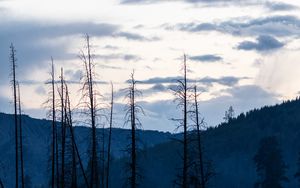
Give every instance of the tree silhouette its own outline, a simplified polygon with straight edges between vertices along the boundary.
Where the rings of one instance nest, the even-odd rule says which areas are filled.
[[[60,88],[59,93],[61,104],[60,102],[61,112],[61,136],[61,157],[61,173],[60,171],[61,176],[60,180],[61,188],[64,188],[65,186],[65,150],[66,132],[66,124],[65,103],[65,94],[64,87],[65,89],[64,80],[64,73],[63,68],[61,68],[60,83]]]
[[[89,182],[90,188],[97,187],[99,187],[99,163],[97,155],[98,151],[97,145],[96,120],[97,105],[96,101],[96,97],[97,93],[95,89],[94,74],[95,76],[93,60],[91,50],[90,38],[87,34],[85,38],[86,42],[86,52],[82,51],[81,52],[80,57],[83,63],[85,72],[83,79],[83,85],[82,90],[81,88],[83,94],[82,98],[83,104],[88,110],[87,114],[90,116],[89,123],[91,126],[91,145],[92,143],[91,150],[91,155],[89,161],[89,165],[88,165],[90,169],[89,172],[90,184]]]
[[[187,69],[186,56],[184,53],[183,68],[183,78],[179,80],[177,80],[178,83],[177,87],[173,90],[176,97],[175,102],[179,103],[178,104],[178,107],[182,108],[182,112],[183,118],[181,119],[172,119],[178,121],[179,121],[180,125],[178,126],[183,128],[183,142],[182,140],[183,146],[183,166],[182,170],[181,183],[179,183],[182,188],[187,188],[189,187],[188,176],[189,170],[188,151],[189,151],[188,144],[188,116],[188,91],[189,89],[187,83]]]
[[[196,136],[198,155],[198,160],[194,163],[196,163],[196,176],[197,174],[196,183],[196,187],[206,188],[206,184],[204,172],[203,150],[202,142],[201,129],[201,127],[202,123],[203,125],[203,120],[200,120],[199,113],[198,101],[198,97],[197,86],[194,86],[194,96],[193,94],[194,100],[194,115],[195,119],[194,121],[196,125]],[[200,179],[198,175],[198,174],[200,174]],[[200,173],[198,172],[200,169]],[[200,181],[198,180],[199,178],[200,180]]]
[[[47,113],[47,117],[52,119],[51,120],[51,149],[51,156],[50,154],[51,160],[51,186],[52,188],[56,187],[58,188],[59,186],[60,180],[60,176],[59,159],[59,153],[58,132],[58,127],[56,121],[57,121],[56,116],[56,103],[57,103],[56,99],[56,95],[55,84],[56,84],[55,77],[55,72],[54,61],[52,57],[51,58],[51,70],[49,74],[50,78],[46,83],[49,87],[48,98],[46,102],[44,104],[46,109],[48,109]]]
[[[72,165],[71,170],[72,176],[71,187],[72,187],[76,188],[78,185],[78,180],[77,175],[78,177],[77,168],[77,161],[78,161],[82,175],[84,179],[85,186],[88,187],[89,187],[87,177],[85,172],[84,169],[81,157],[80,156],[76,142],[74,133],[72,116],[71,105],[67,84],[65,84],[66,92],[66,105],[67,122],[71,139],[72,155]]]
[[[255,187],[266,188],[282,188],[282,182],[288,181],[288,179],[285,175],[286,168],[287,168],[282,158],[281,149],[280,151],[279,145],[277,139],[273,136],[269,136],[271,137],[266,137],[262,139],[261,139],[259,147],[257,152],[255,156],[254,157],[254,161],[256,165],[256,171],[258,175],[259,179],[255,184]]]
[[[223,119],[226,121],[224,122],[229,122],[233,119],[235,115],[234,110],[232,106],[231,105],[227,111],[225,111],[225,115]]]
[[[137,83],[134,77],[134,72],[133,72],[129,81],[128,93],[127,93],[126,97],[128,100],[125,118],[126,119],[125,124],[130,124],[131,130],[130,141],[130,145],[127,151],[129,152],[130,160],[129,164],[130,174],[129,179],[128,177],[129,183],[131,188],[136,188],[138,185],[138,180],[141,176],[138,171],[137,158],[137,149],[138,151],[137,142],[136,131],[138,127],[141,127],[141,123],[138,117],[139,112],[144,114],[144,113],[143,109],[138,105],[136,103],[136,97],[140,95],[141,95],[141,93],[136,87],[136,83]]]
[[[56,115],[55,96],[55,79],[54,66],[53,59],[51,56],[51,96],[52,108],[52,112],[51,117],[52,115],[52,135],[51,154],[51,184],[52,188],[54,188],[55,184],[55,164],[59,162],[57,161],[55,161],[55,155],[57,155],[57,150],[56,146],[57,140],[56,141],[57,136],[56,129]],[[56,183],[58,184],[58,180]],[[58,178],[58,173],[57,176]]]
[[[18,102],[19,124],[19,137],[20,147],[19,145],[20,149],[20,157],[21,173],[21,184],[22,186],[20,187],[24,188],[25,185],[24,180],[24,167],[23,150],[23,143],[22,122],[22,115],[21,102],[20,89],[20,85],[21,84],[17,83],[18,97]]]
[[[11,52],[10,56],[10,60],[12,68],[12,82],[13,92],[14,110],[14,114],[15,132],[15,184],[16,188],[20,187],[19,186],[19,173],[18,175],[19,169],[19,164],[18,147],[19,149],[18,142],[18,123],[17,100],[17,89],[16,70],[16,60],[17,60],[15,56],[16,51],[14,46],[12,43],[10,47]]]
[[[195,153],[191,153],[192,156],[190,160],[194,160],[192,162],[191,169],[192,167],[194,171],[190,170],[192,171],[190,176],[191,182],[190,184],[194,186],[196,188],[207,188],[210,180],[215,174],[213,167],[212,161],[204,158],[205,154],[204,146],[203,137],[202,135],[205,128],[206,128],[204,120],[205,119],[200,117],[199,106],[198,96],[200,95],[197,90],[197,86],[195,85],[193,89],[193,92],[192,97],[194,102],[192,106],[191,116],[192,120],[195,124],[194,129],[193,127],[191,138],[192,136],[192,141],[197,145],[191,145],[193,146],[190,151]],[[197,150],[195,151],[192,150]]]
[[[106,188],[109,188],[109,184],[110,176],[109,178],[110,172],[110,168],[111,152],[111,141],[112,133],[113,117],[114,101],[114,90],[112,82],[111,84],[111,96],[110,111],[109,128],[108,145],[107,154],[107,158],[106,175]]]

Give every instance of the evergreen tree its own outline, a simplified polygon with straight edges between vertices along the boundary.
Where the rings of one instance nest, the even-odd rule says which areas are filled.
[[[225,111],[225,115],[223,119],[226,121],[224,122],[229,122],[233,119],[235,115],[234,110],[232,106],[231,105],[227,111]]]
[[[298,167],[297,171],[294,176],[296,179],[297,177],[297,179],[299,183],[299,187],[300,185],[300,153],[299,151],[298,156],[297,167]]]
[[[255,156],[254,157],[254,161],[256,165],[256,171],[258,175],[259,179],[258,180],[255,184],[255,187],[264,188],[282,188],[282,182],[284,182],[288,181],[288,179],[285,175],[286,168],[287,168],[283,160],[280,148],[277,139],[273,136],[269,136],[271,137],[266,137],[262,139],[261,139],[259,147],[257,152]]]

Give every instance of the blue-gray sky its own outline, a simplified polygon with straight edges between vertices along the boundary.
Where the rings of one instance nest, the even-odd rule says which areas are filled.
[[[84,45],[83,35],[87,33],[92,37],[94,59],[99,82],[98,88],[103,97],[102,102],[108,103],[110,80],[115,84],[117,108],[116,123],[119,128],[123,126],[124,89],[127,85],[126,81],[134,68],[139,89],[144,93],[138,100],[145,110],[146,116],[141,118],[144,128],[173,131],[177,126],[170,119],[180,117],[180,111],[173,102],[174,97],[171,89],[175,87],[175,80],[181,77],[182,55],[186,52],[188,59],[188,75],[190,85],[197,84],[201,92],[200,99],[200,110],[208,125],[214,126],[221,122],[225,111],[231,104],[236,110],[236,114],[257,107],[274,104],[297,96],[299,92],[300,54],[300,2],[296,0],[189,0],[63,0],[0,0],[0,111],[11,113],[11,90],[9,84],[9,46],[12,41],[17,49],[18,69],[17,71],[23,93],[22,99],[25,113],[40,118],[46,115],[41,104],[46,100],[47,88],[44,83],[48,79],[50,56],[54,58],[57,72],[64,67],[66,77],[71,84],[73,107],[79,103],[79,80],[82,73],[82,64],[77,56]]]

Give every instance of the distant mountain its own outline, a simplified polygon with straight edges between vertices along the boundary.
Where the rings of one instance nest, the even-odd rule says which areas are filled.
[[[34,187],[46,187],[49,180],[50,170],[50,161],[51,125],[51,121],[45,120],[46,119],[41,120],[32,118],[24,114],[22,117],[23,124],[22,128],[24,139],[23,143],[24,147],[24,163],[25,175],[29,177]],[[13,115],[11,115],[0,113],[0,177],[6,187],[14,187],[15,170],[14,172],[15,162],[14,127]],[[124,151],[128,144],[128,138],[130,134],[130,130],[124,129],[114,128],[112,132],[112,150],[113,158],[117,159],[125,155]],[[156,131],[144,130],[146,131],[138,131],[141,148],[152,147],[157,144],[165,142],[174,137],[171,133],[167,133]],[[87,164],[88,155],[87,151],[89,144],[90,129],[86,127],[81,127],[77,126],[74,129],[76,140],[80,153],[85,165]],[[103,133],[102,129],[98,129],[97,133],[100,137]],[[107,140],[108,129],[105,129],[104,134]]]
[[[210,182],[210,187],[219,188],[252,188],[257,178],[253,158],[258,149],[259,141],[266,136],[276,136],[278,140],[283,153],[283,158],[288,167],[286,176],[290,179],[284,186],[290,188],[300,187],[294,176],[297,170],[297,164],[298,152],[300,152],[300,99],[291,101],[287,101],[279,105],[252,110],[235,118],[228,123],[223,123],[214,128],[210,128],[203,133],[204,147],[206,154],[205,159],[212,160],[216,175]],[[141,181],[141,187],[146,188],[150,188],[154,187],[159,188],[173,187],[173,181],[176,180],[176,176],[180,175],[181,161],[180,154],[182,145],[175,141],[171,141],[153,146],[155,147],[147,149],[145,153],[141,155],[140,168],[144,177]],[[124,181],[125,173],[121,176],[114,176],[113,187],[120,187],[120,182]],[[125,159],[121,159],[114,165],[113,174],[121,170]]]
[[[210,187],[219,188],[248,188],[253,187],[257,178],[253,158],[258,148],[260,140],[267,136],[276,136],[278,140],[283,153],[283,158],[288,167],[286,175],[290,180],[283,186],[289,188],[298,187],[297,180],[293,177],[297,170],[297,160],[300,149],[300,99],[288,101],[278,105],[252,110],[233,119],[228,123],[223,123],[215,127],[203,132],[203,137],[205,154],[204,158],[212,161],[216,174],[210,183]],[[182,148],[181,144],[174,140],[180,138],[179,134],[175,135],[154,131],[138,131],[142,149],[138,154],[139,170],[142,176],[140,183],[140,187],[145,188],[164,188],[173,187],[173,182],[180,173],[181,163],[180,153]],[[23,116],[24,126],[23,125],[25,148],[25,172],[31,179],[35,187],[46,187],[49,175],[49,170],[47,170],[47,163],[49,167],[49,155],[50,133],[51,129],[50,122],[46,120],[33,119],[27,116]],[[14,180],[14,156],[13,127],[13,115],[0,114],[0,176],[7,187],[12,187]],[[122,129],[113,129],[113,150],[114,158],[112,163],[111,178],[111,186],[115,188],[121,187],[125,184],[126,172],[125,164],[128,160],[122,151],[128,143],[127,138],[129,131]],[[75,127],[76,140],[82,157],[86,165],[87,157],[86,151],[88,144],[88,140],[89,128],[83,127]]]

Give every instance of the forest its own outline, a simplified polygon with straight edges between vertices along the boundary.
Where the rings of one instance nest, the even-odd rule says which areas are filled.
[[[177,85],[170,90],[174,95],[174,100],[181,117],[170,117],[179,133],[175,134],[145,131],[142,127],[141,116],[146,115],[138,100],[142,93],[139,89],[139,82],[135,77],[135,70],[130,74],[127,81],[128,87],[124,88],[126,103],[124,111],[124,123],[127,129],[116,129],[114,123],[114,103],[115,90],[112,82],[110,102],[104,110],[101,99],[101,94],[97,88],[97,77],[91,39],[89,35],[85,35],[85,45],[80,52],[79,56],[84,74],[80,80],[81,86],[80,92],[81,96],[79,104],[73,104],[69,92],[69,83],[64,76],[64,67],[59,67],[61,75],[55,75],[55,60],[51,59],[49,79],[45,84],[48,88],[48,100],[43,104],[48,111],[47,118],[43,120],[35,120],[22,113],[22,86],[17,73],[17,51],[14,45],[10,46],[10,56],[13,115],[0,114],[0,147],[2,151],[0,155],[0,187],[14,187],[18,188],[41,187],[62,188],[77,187],[98,188],[121,187],[142,188],[159,187],[206,188],[213,187],[254,187],[269,188],[292,187],[300,186],[300,147],[299,143],[300,107],[300,99],[286,101],[279,105],[265,107],[240,114],[236,116],[232,106],[224,113],[224,122],[215,127],[207,127],[199,109],[199,101],[201,97],[197,84],[190,82],[187,57],[183,55],[180,79],[176,80]],[[36,149],[34,157],[30,152]],[[81,119],[76,119],[79,113]],[[79,121],[81,125],[74,125]],[[4,165],[9,161],[9,165]]]

